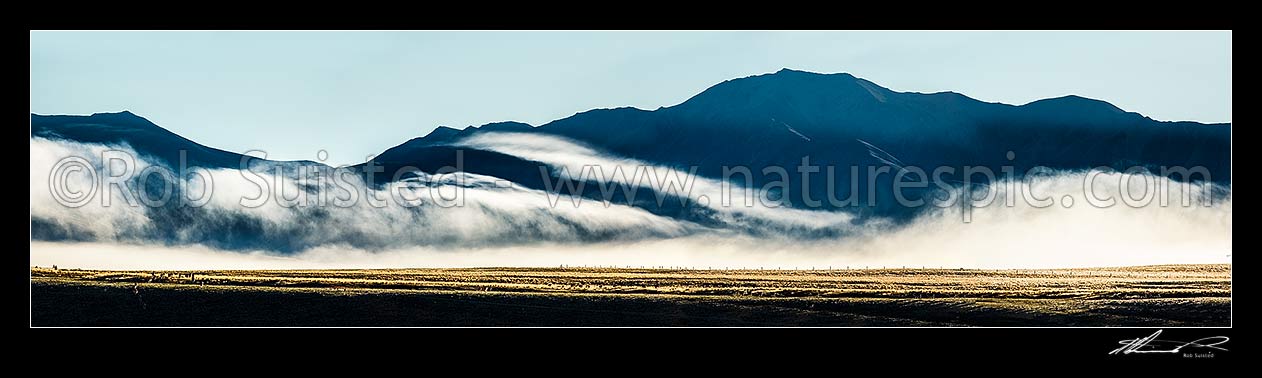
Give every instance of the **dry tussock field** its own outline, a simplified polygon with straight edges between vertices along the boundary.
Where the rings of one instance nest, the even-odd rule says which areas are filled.
[[[1169,265],[1115,268],[1035,270],[892,269],[783,270],[715,270],[599,268],[520,268],[230,271],[116,271],[31,269],[32,324],[36,326],[1225,326],[1230,325],[1230,265]]]

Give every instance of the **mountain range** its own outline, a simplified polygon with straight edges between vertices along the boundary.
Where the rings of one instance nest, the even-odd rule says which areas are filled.
[[[1214,183],[1231,183],[1231,124],[1157,121],[1103,101],[1076,96],[1051,98],[1020,105],[983,102],[955,92],[926,93],[898,92],[846,73],[822,74],[785,69],[777,72],[724,81],[677,105],[651,110],[631,108],[595,109],[537,126],[516,122],[501,122],[458,129],[440,126],[428,134],[387,149],[368,162],[385,168],[373,182],[389,182],[395,170],[410,166],[431,173],[442,167],[455,166],[455,150],[462,149],[463,171],[506,179],[528,188],[543,189],[548,186],[539,170],[540,163],[503,153],[460,145],[461,141],[482,133],[505,132],[562,137],[610,154],[671,167],[696,167],[702,177],[719,178],[723,167],[744,166],[756,172],[767,166],[783,166],[794,183],[800,182],[797,167],[805,156],[815,165],[837,166],[836,196],[867,195],[868,187],[851,188],[848,182],[867,180],[867,168],[860,168],[858,177],[851,177],[849,167],[891,164],[920,167],[929,173],[938,167],[986,166],[997,172],[1010,164],[1018,175],[1036,165],[1064,171],[1105,166],[1120,170],[1139,165],[1156,173],[1162,166],[1205,167]],[[234,168],[243,160],[240,154],[204,146],[173,133],[127,111],[79,116],[31,114],[31,136],[89,143],[126,143],[139,152],[176,167],[184,150],[187,166]],[[904,218],[913,213],[890,202],[892,174],[875,177],[877,201],[870,213]],[[655,213],[687,217],[678,206],[634,203]],[[815,199],[823,198],[829,186],[818,174],[805,191]],[[793,190],[783,194],[792,207],[802,206],[804,192]],[[780,176],[753,175],[753,185],[762,186]],[[928,189],[912,193],[922,196],[932,192]],[[304,161],[287,164],[318,164]]]

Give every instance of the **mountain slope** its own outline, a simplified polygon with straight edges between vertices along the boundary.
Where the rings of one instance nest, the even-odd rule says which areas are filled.
[[[65,115],[45,115],[31,114],[31,136],[50,139],[99,144],[127,144],[141,154],[173,167],[180,167],[181,151],[184,152],[186,166],[191,167],[220,168],[239,168],[247,156],[202,145],[178,135],[128,111],[115,113],[97,113],[87,116]],[[248,157],[249,164],[264,163],[289,163],[293,164],[323,166],[319,163],[308,161],[278,162]]]
[[[1138,165],[1157,173],[1162,166],[1205,167],[1210,173],[1210,182],[1230,183],[1230,125],[1157,121],[1098,100],[1072,96],[1041,100],[1019,106],[979,101],[954,92],[925,93],[897,92],[849,74],[822,74],[789,70],[724,81],[677,105],[651,111],[632,108],[590,110],[535,127],[519,122],[502,122],[459,130],[443,127],[382,152],[369,162],[384,168],[382,173],[366,173],[376,184],[395,180],[397,171],[409,167],[431,173],[445,167],[501,178],[535,189],[546,189],[548,180],[539,171],[541,163],[498,152],[455,146],[468,137],[491,132],[510,132],[564,137],[608,153],[672,167],[696,166],[698,175],[720,179],[724,167],[745,166],[756,172],[750,180],[757,187],[782,179],[778,175],[757,174],[766,166],[784,167],[793,189],[784,194],[792,206],[802,207],[808,195],[817,200],[831,193],[836,199],[876,197],[876,203],[866,204],[875,214],[897,216],[915,212],[892,201],[892,173],[869,174],[867,167],[881,165],[865,142],[886,152],[904,164],[931,172],[938,167],[953,167],[958,173],[945,179],[961,180],[963,167],[988,167],[997,173],[1010,164],[1018,175],[1036,165],[1069,171],[1104,166],[1122,170]],[[128,112],[73,116],[32,116],[32,135],[95,143],[128,143],[140,152],[178,165],[180,150],[187,150],[191,166],[237,167],[242,155],[198,145]],[[814,164],[835,166],[835,176],[828,180],[823,169],[815,173],[805,191],[797,190],[802,176],[795,168],[806,157]],[[638,204],[656,213],[676,214],[680,209]],[[931,188],[908,192],[910,198],[927,195]],[[866,185],[852,185],[874,181],[872,194]],[[856,176],[849,173],[852,166],[861,168]]]
[[[793,185],[802,182],[795,168],[805,156],[814,164],[836,166],[834,195],[843,199],[855,194],[864,199],[869,192],[864,184],[851,194],[849,182],[867,183],[866,169],[851,177],[848,167],[880,165],[860,139],[888,152],[906,164],[930,172],[943,165],[962,172],[964,167],[988,167],[998,174],[1008,164],[1018,176],[1037,165],[1066,171],[1105,166],[1121,171],[1137,165],[1158,174],[1162,166],[1206,167],[1213,182],[1230,183],[1230,125],[1156,121],[1097,100],[1071,96],[1042,100],[1019,106],[982,102],[954,92],[924,94],[894,91],[848,74],[819,74],[785,69],[775,73],[725,81],[677,105],[652,111],[631,108],[595,109],[529,129],[520,124],[511,131],[566,137],[614,154],[677,167],[696,166],[703,177],[721,177],[723,167],[745,166],[756,172],[767,166],[780,166],[790,173]],[[395,164],[421,163],[395,151],[414,153],[450,144],[487,130],[473,127],[460,131],[440,130],[389,150],[381,156]],[[892,174],[877,174],[874,210],[881,213],[905,212],[892,202]],[[812,199],[820,199],[829,192],[822,169],[807,188]],[[514,181],[539,182],[537,170],[497,172]],[[480,161],[476,158],[464,160],[465,169],[477,171],[498,163]],[[781,178],[777,176],[754,175],[753,182],[757,187]],[[804,203],[802,192],[794,189],[787,195],[793,205]],[[962,173],[947,179],[963,180]],[[973,177],[971,181],[987,181],[982,177]]]

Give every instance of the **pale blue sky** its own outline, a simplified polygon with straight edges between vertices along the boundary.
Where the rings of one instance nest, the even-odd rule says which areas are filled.
[[[1069,94],[1101,99],[1159,120],[1231,121],[1231,32],[555,32],[525,31],[521,32],[32,32],[30,51],[31,112],[42,114],[85,114],[129,110],[194,141],[232,151],[263,149],[274,159],[316,159],[317,150],[328,150],[331,164],[357,163],[374,154],[443,125],[460,127],[510,119],[538,125],[593,108],[632,106],[649,109],[673,105],[723,80],[791,68],[825,73],[848,72],[897,91],[956,91],[981,100],[1016,104]]]

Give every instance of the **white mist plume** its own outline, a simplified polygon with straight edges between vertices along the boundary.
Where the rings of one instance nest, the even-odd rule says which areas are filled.
[[[90,242],[31,241],[32,265],[122,269],[323,268],[604,265],[609,266],[675,266],[727,268],[898,267],[1033,268],[1231,262],[1231,188],[1182,183],[1153,175],[1087,172],[1060,172],[1020,182],[999,181],[990,186],[999,192],[987,207],[937,209],[901,225],[879,222],[850,226],[848,214],[783,208],[737,208],[745,216],[817,227],[851,227],[845,238],[761,238],[650,214],[642,209],[618,205],[548,206],[547,193],[515,186],[499,187],[497,178],[463,173],[435,183],[425,174],[375,191],[352,179],[353,189],[387,198],[395,189],[432,205],[407,208],[387,199],[388,206],[377,208],[362,200],[351,206],[285,207],[274,200],[256,208],[242,207],[240,200],[258,195],[257,185],[237,170],[209,170],[215,188],[209,204],[189,214],[183,225],[155,224],[170,221],[143,207],[122,206],[124,198],[112,198],[113,207],[102,207],[97,199],[77,208],[62,207],[50,195],[48,173],[63,156],[82,156],[105,173],[100,157],[106,149],[130,149],[31,138],[31,220],[61,225],[71,233],[90,233],[60,238]],[[539,152],[545,139],[516,139],[520,144],[490,136],[467,144],[560,166],[594,164],[637,166],[642,162],[611,157],[577,146],[556,146]],[[1130,207],[1121,201],[1121,183],[1145,180],[1170,190],[1166,207],[1155,200],[1143,207]],[[205,241],[214,233],[235,231],[249,237],[285,244],[293,251],[220,245]],[[464,207],[438,207],[430,189],[451,190],[455,185],[466,188]],[[261,177],[272,190],[283,185],[291,196],[299,185],[329,185],[306,177]],[[1110,208],[1090,207],[1082,185],[1093,174],[1096,196],[1120,199]],[[1047,208],[1036,208],[1020,198],[1007,207],[1006,201],[1026,189],[1055,202]],[[1180,204],[1183,191],[1198,201],[1205,190],[1217,192],[1210,206]],[[718,188],[717,180],[695,178],[693,199]],[[580,240],[580,232],[601,236],[593,241]],[[1068,196],[1075,205],[1061,206]]]
[[[493,151],[547,164],[559,168],[573,179],[590,179],[664,192],[688,198],[692,202],[716,211],[723,223],[740,224],[747,217],[793,227],[850,229],[854,215],[841,211],[822,211],[795,209],[778,205],[757,188],[745,188],[731,184],[726,191],[723,182],[703,177],[671,167],[656,165],[639,160],[612,156],[562,137],[520,133],[479,133],[460,141],[455,145]],[[751,206],[746,206],[744,196],[747,189],[755,198]],[[725,194],[733,197],[729,206],[722,203]]]
[[[383,189],[371,189],[353,174],[344,177],[347,191],[336,191],[328,172],[305,176],[224,169],[205,170],[211,179],[211,194],[204,206],[188,208],[175,205],[159,208],[129,205],[115,198],[107,208],[97,198],[78,208],[66,207],[55,201],[49,189],[48,173],[58,159],[68,156],[82,157],[96,166],[97,175],[118,174],[101,165],[101,151],[118,149],[136,157],[137,166],[153,165],[125,146],[94,146],[32,138],[31,189],[32,219],[52,223],[75,232],[90,232],[88,239],[102,241],[142,241],[160,236],[175,240],[157,240],[179,244],[204,242],[215,233],[243,232],[242,238],[261,240],[281,251],[342,244],[371,249],[394,248],[416,245],[445,244],[471,245],[527,242],[531,239],[559,241],[581,241],[588,234],[608,235],[612,239],[681,236],[696,226],[652,214],[642,209],[622,205],[575,208],[549,208],[545,193],[517,186],[498,187],[494,177],[460,173],[456,179],[428,182],[428,174],[389,184]],[[91,188],[87,176],[71,174],[77,188]],[[166,216],[179,216],[183,224],[154,223]],[[319,185],[327,194],[324,202],[308,189]],[[460,207],[450,202],[458,186],[462,190]],[[350,199],[352,189],[359,199],[335,205],[335,197]],[[190,183],[190,192],[201,193],[200,178]],[[268,200],[253,201],[266,192]],[[121,198],[121,190],[112,194]]]

